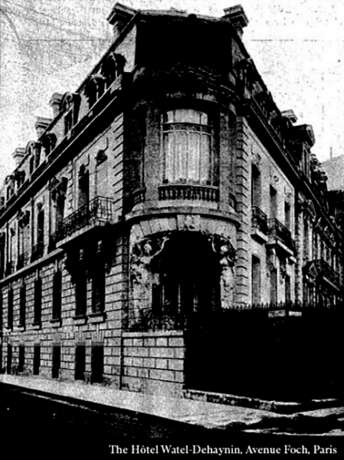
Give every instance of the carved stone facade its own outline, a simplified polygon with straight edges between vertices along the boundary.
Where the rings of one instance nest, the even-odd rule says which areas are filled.
[[[240,7],[216,20],[196,16],[191,20],[178,12],[138,12],[117,4],[108,20],[119,34],[111,47],[76,92],[52,95],[53,120],[39,123],[38,138],[14,154],[19,161],[14,172],[5,180],[0,209],[0,254],[2,314],[2,368],[10,372],[17,363],[19,346],[25,346],[25,373],[52,378],[109,384],[117,388],[149,392],[158,391],[180,395],[205,374],[211,375],[211,366],[192,375],[193,363],[202,363],[204,347],[219,346],[215,353],[222,353],[220,343],[207,337],[198,343],[195,334],[219,324],[224,338],[228,335],[217,320],[235,311],[301,308],[306,301],[336,308],[340,299],[342,249],[334,216],[331,217],[324,175],[310,151],[314,139],[310,125],[295,125],[296,119],[279,110],[242,43],[241,34],[246,22]],[[326,298],[311,290],[320,283]],[[167,46],[162,55],[156,39]]]

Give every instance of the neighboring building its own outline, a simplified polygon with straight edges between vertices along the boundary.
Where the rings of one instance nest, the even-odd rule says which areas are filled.
[[[192,345],[186,331],[196,330],[196,316],[210,319],[222,311],[259,309],[275,312],[295,309],[300,315],[307,306],[337,307],[342,295],[341,239],[334,219],[329,213],[325,175],[311,150],[315,138],[310,125],[297,125],[293,111],[279,111],[243,44],[242,31],[248,21],[240,5],[227,10],[222,18],[201,17],[178,11],[138,11],[116,4],[108,19],[114,27],[114,43],[75,93],[52,95],[53,120],[37,119],[37,138],[13,153],[18,165],[5,182],[0,209],[0,255],[2,306],[2,365],[6,371],[111,384],[117,388],[148,392],[157,391],[181,394],[183,389],[198,386],[197,377],[213,377],[203,354],[206,344]]]
[[[322,163],[322,167],[325,171],[328,178],[327,185],[329,191],[336,190],[344,190],[344,155],[338,155],[340,156],[332,157],[328,160],[327,160]]]

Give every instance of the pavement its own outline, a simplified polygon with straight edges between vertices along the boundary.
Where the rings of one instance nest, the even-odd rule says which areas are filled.
[[[90,385],[83,382],[70,382],[54,380],[37,376],[19,376],[3,374],[0,378],[0,383],[8,384],[28,390],[41,392],[46,395],[50,395],[64,398],[71,398],[76,400],[95,403],[114,408],[122,409],[148,415],[161,417],[173,421],[186,423],[210,429],[231,429],[244,432],[307,433],[344,435],[344,406],[330,407],[324,407],[309,411],[303,411],[290,414],[282,414],[269,410],[254,408],[181,398],[175,398],[160,394],[148,394],[118,390],[114,388],[95,384]]]

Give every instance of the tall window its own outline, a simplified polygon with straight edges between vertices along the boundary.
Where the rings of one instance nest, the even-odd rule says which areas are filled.
[[[81,268],[75,280],[75,292],[76,312],[76,316],[83,316],[86,314],[87,306],[87,280],[85,270]]]
[[[13,289],[11,288],[9,288],[8,293],[8,308],[7,327],[10,329],[14,328],[13,327]]]
[[[276,269],[272,269],[270,272],[270,302],[274,305],[278,304],[277,303],[277,281],[278,283],[277,275],[277,271]]]
[[[95,265],[94,270],[92,277],[92,311],[95,313],[104,311],[105,297],[105,269],[104,262],[100,256],[97,256],[96,260],[94,261]]]
[[[22,372],[24,371],[25,357],[25,346],[23,345],[19,345],[18,365],[18,372]]]
[[[25,284],[23,284],[20,289],[20,311],[19,322],[19,326],[24,327],[25,327],[26,319],[26,288]]]
[[[60,345],[54,345],[52,351],[52,378],[58,378],[60,373],[61,355],[61,349]]]
[[[261,272],[260,259],[254,256],[252,256],[252,302],[253,304],[257,304],[261,302]]]
[[[35,344],[34,346],[33,365],[33,373],[34,375],[38,375],[40,371],[40,346],[39,344]]]
[[[270,218],[277,218],[277,192],[275,188],[271,186],[270,187]]]
[[[285,277],[285,302],[288,303],[291,301],[291,283],[290,276],[287,274]]]
[[[78,189],[78,208],[80,208],[84,206],[88,208],[89,200],[89,172],[85,167],[83,164],[80,168],[79,172]]]
[[[12,366],[12,346],[13,345],[9,344],[7,346],[7,357],[6,370],[8,374],[11,374]]]
[[[259,170],[256,165],[252,164],[251,186],[251,198],[252,206],[256,207],[260,207],[261,203],[261,175]]]
[[[163,146],[164,154],[163,177],[164,182],[169,183],[185,183],[208,184],[215,185],[215,167],[213,130],[209,121],[208,114],[203,112],[190,109],[177,109],[169,111],[164,114],[163,125]]]
[[[104,358],[104,352],[103,345],[98,344],[96,345],[92,345],[91,352],[91,381],[97,383],[99,383],[103,381],[104,363],[103,364]]]
[[[75,379],[78,380],[84,380],[85,366],[85,345],[81,344],[76,346],[75,351]]]
[[[291,226],[291,209],[290,204],[289,202],[285,202],[284,206],[285,216],[285,225],[289,230]]]
[[[39,278],[35,280],[34,287],[34,324],[40,325],[41,323],[41,318],[42,298],[42,283],[41,278]]]
[[[305,263],[308,259],[309,253],[309,229],[308,222],[305,218],[304,223],[304,229],[303,248],[303,255]]]
[[[54,273],[53,280],[53,292],[52,313],[52,318],[57,320],[61,318],[61,299],[62,279],[62,275],[61,270],[59,270]]]

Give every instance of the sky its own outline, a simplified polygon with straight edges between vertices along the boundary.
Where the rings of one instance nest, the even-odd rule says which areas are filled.
[[[140,9],[165,9],[174,8],[186,10],[191,13],[219,16],[223,15],[223,9],[241,2],[250,23],[245,29],[243,39],[246,46],[280,110],[293,109],[299,122],[313,125],[316,141],[313,151],[321,161],[328,159],[331,151],[336,156],[344,153],[342,146],[344,142],[344,85],[344,4],[343,0],[163,0],[121,0],[122,4]],[[84,78],[111,43],[111,27],[106,23],[106,18],[115,2],[111,0],[0,0],[0,176],[10,173],[15,166],[11,155],[16,147],[25,146],[28,141],[35,138],[34,124],[36,115],[51,116],[48,102],[52,93],[76,89]]]

